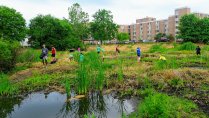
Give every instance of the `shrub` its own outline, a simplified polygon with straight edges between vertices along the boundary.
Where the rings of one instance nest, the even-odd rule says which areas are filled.
[[[23,63],[26,62],[36,62],[40,61],[39,57],[41,52],[39,52],[31,48],[27,48],[27,49],[22,50],[19,54],[17,58],[17,62]]]
[[[187,43],[183,43],[181,46],[180,44],[179,50],[195,50],[196,48],[195,44],[191,42],[186,42]]]
[[[166,51],[166,47],[165,49],[162,45],[153,45],[149,50],[150,53],[159,52],[165,52]]]
[[[0,61],[0,71],[2,71],[6,72],[13,69],[15,67],[18,51],[20,49],[20,45],[19,42],[14,42],[4,41],[0,39],[0,58],[1,56]]]
[[[137,113],[139,117],[148,118],[146,117],[153,118],[158,118],[156,117],[163,118],[182,117],[189,117],[191,112],[193,111],[191,110],[198,107],[193,103],[187,100],[180,99],[176,97],[172,96],[167,96],[169,95],[158,93],[154,93],[156,94],[150,95],[147,97],[145,99],[139,106],[138,109],[138,113]]]

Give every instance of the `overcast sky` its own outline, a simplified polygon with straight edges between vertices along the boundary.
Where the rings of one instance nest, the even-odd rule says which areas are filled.
[[[166,19],[169,15],[173,15],[174,13],[174,9],[181,7],[190,7],[193,13],[194,12],[198,12],[209,13],[209,0],[0,0],[0,5],[4,5],[10,7],[11,7],[22,13],[24,18],[26,19],[28,24],[30,19],[34,17],[38,14],[50,14],[56,17],[61,18],[65,17],[66,19],[68,16],[68,7],[69,7],[74,3],[79,3],[85,12],[89,13],[90,19],[92,19],[92,15],[99,9],[106,9],[112,11],[112,12],[114,16],[114,22],[118,24],[128,24],[135,23],[136,18],[142,18],[147,16],[154,17],[158,19]]]

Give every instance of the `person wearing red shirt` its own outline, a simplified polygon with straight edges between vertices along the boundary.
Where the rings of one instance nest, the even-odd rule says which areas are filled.
[[[55,55],[56,57],[56,50],[54,46],[52,46],[52,61],[56,60]]]

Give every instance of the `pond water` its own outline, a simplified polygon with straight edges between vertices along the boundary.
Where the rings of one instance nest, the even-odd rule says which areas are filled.
[[[53,92],[47,95],[43,93],[33,93],[24,98],[8,98],[0,99],[0,118],[83,118],[85,114],[86,115],[90,116],[93,114],[98,118],[121,118],[122,114],[128,115],[129,114],[134,111],[138,101],[136,98],[126,99],[120,99],[114,98],[115,94],[114,93],[106,95],[103,95],[96,93],[89,94],[88,96],[79,100],[78,99],[74,99],[69,102],[66,102],[67,96],[66,98],[66,94],[62,94],[55,92]]]

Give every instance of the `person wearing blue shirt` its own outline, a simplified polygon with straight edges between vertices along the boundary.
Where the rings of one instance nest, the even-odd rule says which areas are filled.
[[[138,62],[140,62],[141,52],[140,48],[138,46],[137,51]]]

